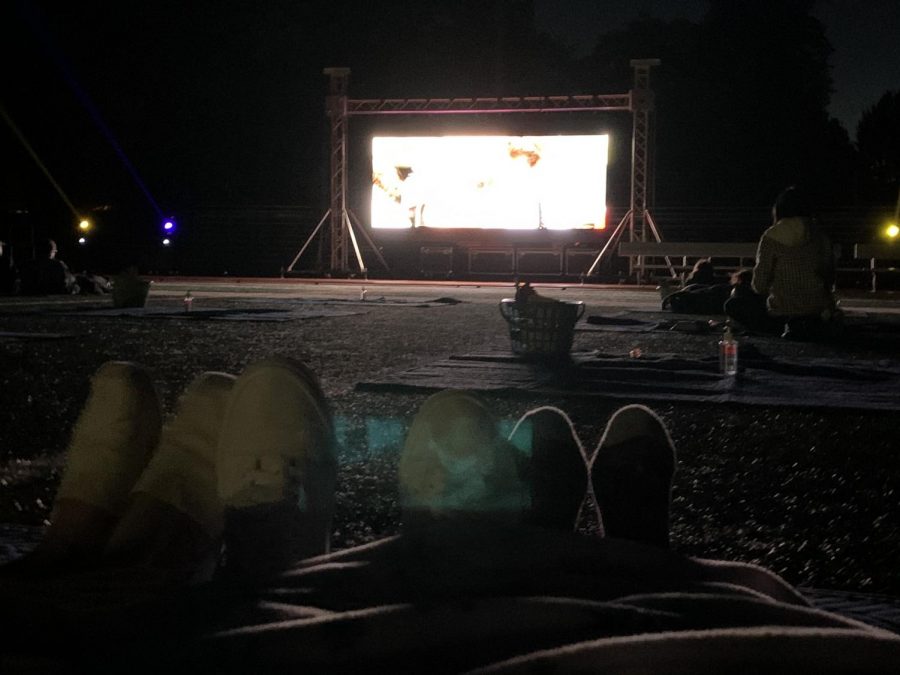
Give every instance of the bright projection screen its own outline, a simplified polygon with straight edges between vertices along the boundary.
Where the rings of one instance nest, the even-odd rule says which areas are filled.
[[[372,184],[371,221],[373,228],[409,228],[564,229],[605,227],[608,135],[558,135],[554,136],[476,136],[376,137],[372,139]]]

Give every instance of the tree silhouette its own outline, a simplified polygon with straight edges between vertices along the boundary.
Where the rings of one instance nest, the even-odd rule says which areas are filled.
[[[653,76],[657,112],[656,204],[661,205],[751,206],[769,202],[785,184],[803,183],[818,204],[846,203],[852,196],[853,149],[846,131],[827,112],[831,89],[828,58],[832,52],[821,24],[809,13],[814,2],[803,0],[775,3],[741,3],[713,0],[702,23],[641,19],[630,24],[623,30],[601,36],[591,57],[584,64],[586,78],[607,79],[614,73],[628,74],[628,59],[646,56],[659,57],[663,63]]]
[[[887,91],[876,103],[865,110],[857,127],[857,143],[860,165],[860,184],[862,196],[868,202],[879,204],[892,203],[897,197],[900,186],[900,91]]]

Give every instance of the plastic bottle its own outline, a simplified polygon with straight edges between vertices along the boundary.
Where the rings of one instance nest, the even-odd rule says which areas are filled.
[[[726,326],[723,338],[719,343],[720,363],[720,369],[723,374],[730,376],[736,375],[738,371],[738,343],[732,333],[730,326]]]
[[[184,312],[190,312],[192,308],[193,298],[191,291],[187,291],[185,295],[183,300],[184,306]]]

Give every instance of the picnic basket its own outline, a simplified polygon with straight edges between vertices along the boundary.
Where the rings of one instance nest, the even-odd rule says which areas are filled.
[[[113,306],[117,308],[137,308],[144,307],[149,293],[151,282],[129,275],[119,275],[112,278],[112,294]]]
[[[513,299],[503,299],[500,303],[500,313],[508,324],[512,350],[515,354],[539,358],[558,358],[566,356],[572,348],[575,324],[584,315],[585,307],[584,302],[554,301],[544,301],[518,302]]]

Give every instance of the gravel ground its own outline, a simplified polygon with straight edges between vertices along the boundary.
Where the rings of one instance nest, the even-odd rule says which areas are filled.
[[[460,353],[509,348],[507,331],[496,304],[512,290],[507,287],[369,285],[366,305],[347,304],[359,314],[280,322],[191,320],[60,315],[61,310],[84,309],[109,300],[96,298],[0,299],[0,332],[67,333],[67,339],[0,338],[0,523],[29,526],[46,524],[61,471],[68,435],[88,392],[88,379],[100,364],[110,359],[139,361],[153,369],[169,412],[182,388],[201,370],[237,372],[253,360],[277,353],[300,358],[317,371],[340,419],[341,455],[334,543],[337,548],[362,543],[398,531],[396,469],[403,432],[426,395],[355,392],[355,383]],[[894,414],[767,407],[652,403],[670,427],[680,455],[673,502],[673,547],[687,554],[754,562],[770,567],[796,585],[900,595],[900,446]],[[295,306],[299,298],[359,300],[360,283],[308,284],[242,283],[229,286],[170,281],[155,284],[147,307],[178,307],[187,287],[193,291],[195,310],[209,308]],[[574,348],[625,354],[637,346],[646,354],[715,355],[717,334],[577,332]],[[569,411],[587,445],[593,446],[610,414],[622,401],[546,400],[522,396],[488,397],[500,417],[512,421],[535,404],[555,403]],[[658,307],[658,297],[652,292],[621,288],[554,287],[541,290],[549,296],[586,301],[589,312]],[[767,354],[803,357],[832,354],[834,350],[756,337],[752,343]],[[845,307],[877,305],[884,311],[898,313],[896,300],[845,299]],[[894,357],[892,345],[855,352],[857,358]],[[413,302],[443,297],[459,299],[461,303],[415,308]],[[372,426],[394,431],[373,442]],[[381,298],[407,302],[406,306],[377,302]]]

